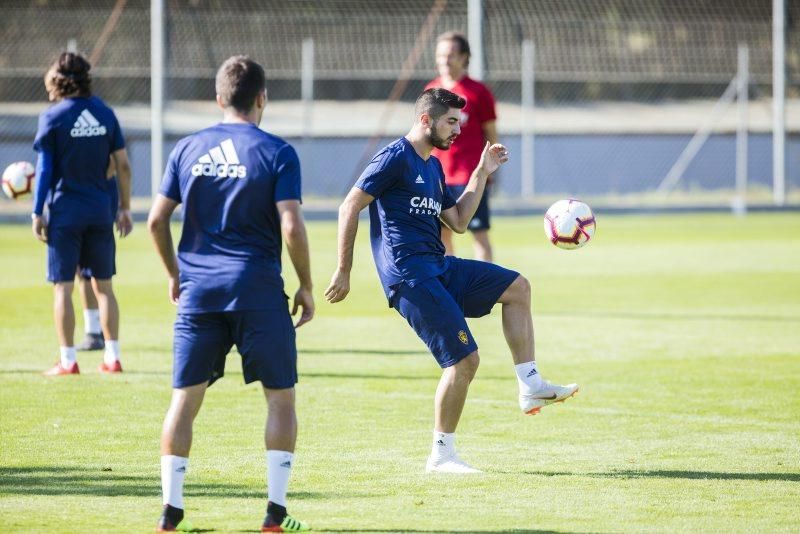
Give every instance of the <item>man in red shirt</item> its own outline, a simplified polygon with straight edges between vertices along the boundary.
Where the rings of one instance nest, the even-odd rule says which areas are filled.
[[[452,196],[456,199],[460,196],[469,180],[471,174],[478,164],[483,148],[487,141],[491,144],[497,143],[495,100],[489,89],[483,84],[469,77],[467,71],[470,55],[469,43],[464,35],[456,32],[446,32],[438,37],[435,55],[439,76],[427,84],[426,89],[440,87],[451,91],[466,99],[467,103],[462,112],[461,133],[448,150],[433,149],[433,153],[441,162],[444,170],[446,183]],[[474,238],[475,259],[492,262],[492,251],[489,239],[490,218],[487,192],[483,196],[479,206],[468,227]],[[442,226],[442,240],[446,248],[446,254],[453,255],[452,231]]]

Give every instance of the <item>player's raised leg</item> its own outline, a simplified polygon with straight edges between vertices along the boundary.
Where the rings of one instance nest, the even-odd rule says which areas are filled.
[[[435,400],[435,426],[431,454],[426,465],[426,472],[471,473],[479,473],[480,471],[471,467],[458,458],[456,453],[455,442],[455,432],[463,410],[468,392],[469,386],[477,371],[480,361],[478,352],[474,351],[466,357],[455,364],[444,369],[436,391]]]
[[[184,519],[183,484],[187,469],[192,441],[193,422],[201,407],[208,382],[195,385],[173,389],[171,402],[163,424],[161,439],[161,473],[163,504],[163,511],[156,528],[157,533],[181,530],[191,530],[191,526]]]
[[[105,338],[105,349],[103,361],[98,370],[104,373],[117,373],[122,372],[120,360],[119,333],[119,306],[114,293],[111,279],[100,280],[92,277],[92,285],[96,295],[100,312],[103,334]]]
[[[74,331],[75,325],[74,308],[72,302],[72,293],[75,284],[71,281],[60,281],[54,283],[54,318],[60,351],[60,359],[53,367],[43,374],[50,376],[56,376],[72,374],[80,374],[76,358],[76,352],[74,344]]]
[[[527,414],[534,415],[540,411],[542,407],[557,402],[562,402],[579,391],[577,383],[564,386],[551,384],[542,378],[538,371],[534,353],[534,334],[531,310],[531,287],[528,280],[520,274],[498,299],[502,305],[502,318],[504,334],[514,362],[520,390],[519,400],[521,409]]]
[[[262,532],[297,532],[311,530],[307,524],[290,516],[287,511],[287,494],[289,481],[294,460],[294,451],[297,434],[297,421],[295,409],[295,388],[277,389],[263,388],[269,408],[265,432],[268,501],[266,515],[262,527]]]

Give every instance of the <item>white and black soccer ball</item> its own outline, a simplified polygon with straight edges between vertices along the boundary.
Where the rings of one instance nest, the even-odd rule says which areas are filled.
[[[546,237],[556,246],[563,249],[575,249],[580,248],[590,241],[594,234],[596,226],[595,216],[588,205],[576,199],[565,199],[555,202],[547,211],[544,218],[544,229]]]
[[[15,200],[32,192],[35,170],[31,163],[24,161],[20,161],[11,164],[5,170],[2,176],[2,188],[4,193],[10,198]]]

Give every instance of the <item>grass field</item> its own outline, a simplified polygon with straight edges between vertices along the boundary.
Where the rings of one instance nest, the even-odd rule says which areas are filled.
[[[458,431],[461,457],[487,473],[470,477],[424,475],[432,425],[432,397],[440,371],[401,317],[386,307],[368,249],[364,222],[359,235],[351,298],[333,307],[320,297],[335,264],[334,222],[310,224],[318,317],[298,332],[300,381],[298,388],[300,431],[297,460],[290,489],[290,511],[323,532],[618,532],[622,531],[747,532],[797,531],[800,517],[800,222],[798,214],[637,216],[600,216],[596,240],[580,251],[563,252],[544,242],[540,219],[498,219],[494,231],[498,262],[524,272],[533,282],[538,365],[546,378],[582,384],[581,395],[528,418],[517,410],[515,379],[500,327],[500,311],[471,323],[483,359]],[[167,301],[165,276],[141,225],[119,246],[116,285],[122,309],[123,376],[98,376],[99,352],[79,355],[83,376],[48,379],[39,374],[56,360],[57,350],[51,315],[51,292],[44,280],[44,249],[24,226],[1,227],[0,338],[0,531],[4,532],[151,532],[160,511],[158,437],[170,394],[172,306]],[[265,503],[262,433],[265,408],[259,387],[243,385],[237,356],[230,355],[226,378],[210,389],[197,423],[186,491],[188,517],[200,531],[253,532],[259,528]],[[469,242],[461,240],[461,251],[469,257]]]

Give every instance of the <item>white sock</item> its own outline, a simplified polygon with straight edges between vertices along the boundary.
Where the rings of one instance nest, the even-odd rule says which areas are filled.
[[[515,371],[518,379],[520,394],[532,394],[541,388],[542,382],[542,378],[538,372],[536,363],[535,361],[531,361],[515,365]]]
[[[119,361],[120,357],[120,349],[118,340],[106,340],[105,343],[104,362],[109,365],[113,364],[114,362]]]
[[[85,334],[91,334],[98,335],[102,333],[100,318],[99,309],[85,309],[83,312]]]
[[[285,451],[275,450],[269,450],[266,452],[267,474],[267,483],[268,501],[286,507],[286,498],[293,460],[293,453]]]
[[[188,458],[171,455],[161,456],[161,474],[163,501],[164,505],[168,504],[176,508],[184,509],[183,496],[183,486],[185,474],[188,467]]]
[[[60,346],[60,360],[62,368],[67,368],[76,362],[76,350],[74,346],[70,347]]]
[[[431,456],[434,460],[446,458],[455,455],[455,433],[445,433],[434,430],[433,435],[433,441],[432,445]]]

